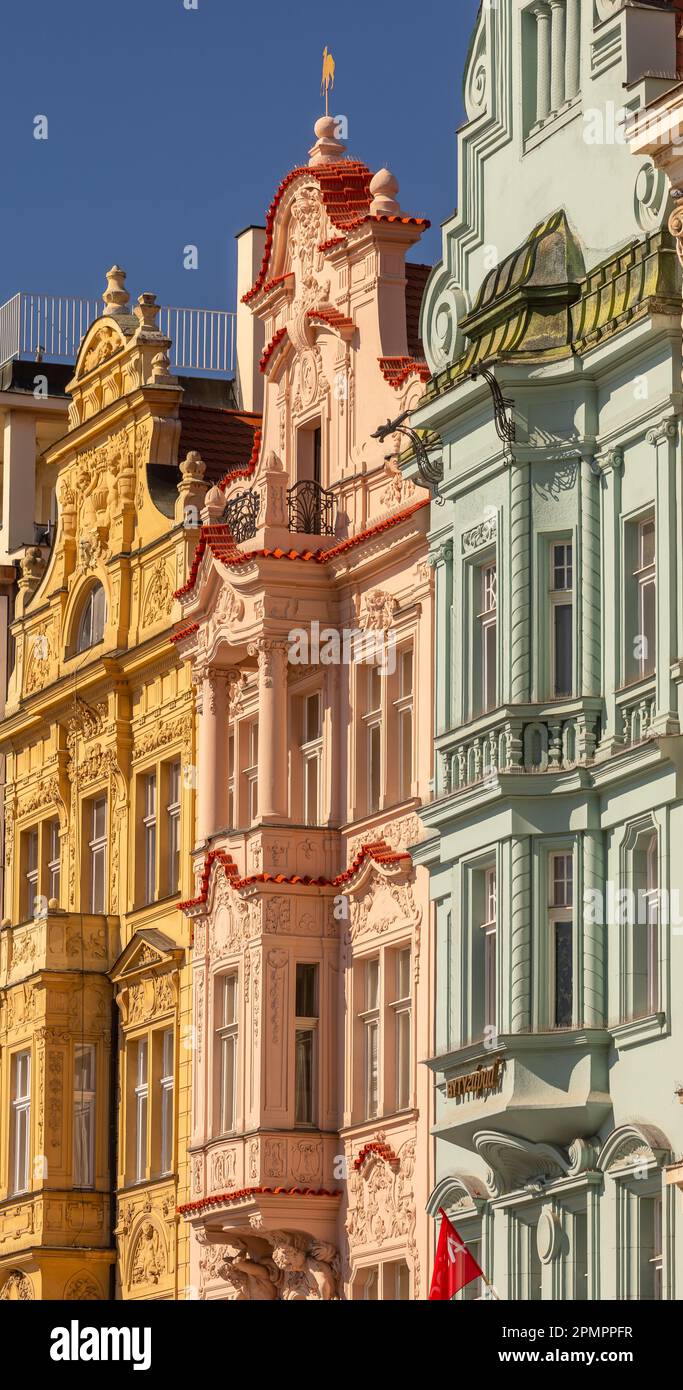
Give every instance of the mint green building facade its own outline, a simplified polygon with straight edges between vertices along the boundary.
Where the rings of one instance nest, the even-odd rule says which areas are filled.
[[[466,124],[458,136],[458,211],[443,230],[443,255],[426,288],[421,329],[432,377],[411,424],[441,438],[444,475],[431,511],[430,547],[436,587],[435,797],[422,814],[427,833],[413,855],[429,866],[436,927],[437,1032],[434,1057],[438,1175],[430,1209],[445,1208],[504,1299],[671,1299],[683,1297],[683,1211],[680,1194],[683,1116],[683,514],[680,266],[666,225],[671,207],[666,175],[631,152],[619,128],[620,109],[635,113],[671,86],[676,69],[676,16],[669,6],[605,0],[500,0],[482,6],[465,73]]]

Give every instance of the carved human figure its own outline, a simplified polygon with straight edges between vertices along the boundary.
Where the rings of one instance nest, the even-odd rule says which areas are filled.
[[[224,1280],[228,1285],[230,1290],[227,1296],[230,1301],[273,1301],[277,1299],[277,1274],[272,1261],[259,1262],[251,1256],[244,1242],[235,1238],[224,1244],[212,1244],[199,1238],[205,1247],[200,1263],[204,1283],[217,1278]]]
[[[312,1242],[296,1233],[280,1232],[263,1232],[273,1247],[273,1261],[280,1272],[280,1299],[287,1301],[330,1301],[337,1298],[337,1274],[338,1256],[334,1247],[328,1243]]]

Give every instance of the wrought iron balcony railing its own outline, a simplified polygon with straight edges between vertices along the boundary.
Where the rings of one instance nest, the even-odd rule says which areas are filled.
[[[325,489],[315,480],[303,480],[294,484],[288,491],[289,531],[317,535],[334,535],[334,496],[332,492]]]
[[[234,540],[238,543],[245,542],[253,538],[256,533],[258,516],[261,500],[259,493],[253,490],[248,490],[236,494],[227,502],[223,515],[223,521],[229,525]]]
[[[10,360],[23,357],[38,361],[74,363],[82,337],[102,311],[102,300],[65,296],[41,295],[20,292],[0,307],[0,367]],[[173,371],[195,371],[225,375],[234,374],[236,313],[226,310],[187,308],[161,306],[159,313],[159,328],[172,341],[171,362]]]

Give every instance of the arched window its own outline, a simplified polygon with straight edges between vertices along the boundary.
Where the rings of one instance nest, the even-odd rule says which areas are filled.
[[[90,590],[79,622],[76,649],[77,653],[84,652],[102,640],[104,634],[105,612],[105,596],[103,587],[99,583]]]

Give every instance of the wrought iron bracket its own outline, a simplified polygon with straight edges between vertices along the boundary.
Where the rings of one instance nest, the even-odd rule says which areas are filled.
[[[499,383],[493,373],[490,366],[484,363],[476,365],[470,372],[470,380],[475,381],[481,377],[486,381],[492,397],[494,413],[494,423],[497,435],[504,445],[504,451],[507,456],[511,451],[511,446],[516,440],[516,427],[513,416],[515,402],[510,398],[504,397]]]
[[[436,502],[442,505],[444,500],[438,493],[439,484],[443,481],[444,469],[442,456],[431,458],[430,451],[437,447],[442,447],[442,441],[430,431],[430,439],[426,440],[417,430],[405,424],[410,415],[410,411],[405,411],[393,421],[389,420],[375,431],[371,437],[383,442],[392,434],[401,434],[409,440],[415,455],[418,473],[423,484],[431,491]]]

